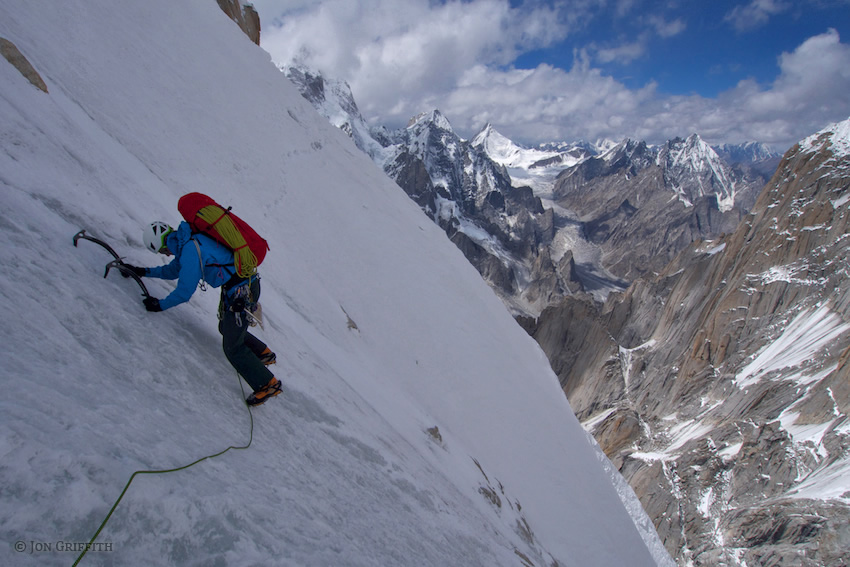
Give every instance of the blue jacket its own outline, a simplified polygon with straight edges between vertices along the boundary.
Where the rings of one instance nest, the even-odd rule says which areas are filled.
[[[233,253],[227,248],[204,234],[192,234],[190,225],[183,220],[176,230],[166,237],[166,246],[175,257],[169,264],[147,269],[147,276],[161,279],[178,280],[176,289],[170,294],[159,302],[161,309],[166,310],[189,300],[200,283],[202,274],[201,265],[203,264],[203,278],[208,285],[216,288],[227,282],[235,273]],[[194,240],[199,243],[201,256],[200,260]]]

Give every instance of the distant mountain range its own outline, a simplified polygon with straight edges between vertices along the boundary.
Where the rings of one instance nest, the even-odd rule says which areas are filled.
[[[639,275],[660,269],[690,242],[700,238],[712,238],[733,229],[752,204],[779,156],[762,144],[755,143],[712,149],[695,134],[685,140],[675,139],[657,148],[636,141],[554,142],[531,148],[517,145],[488,124],[470,141],[458,137],[447,118],[436,109],[412,118],[407,127],[396,131],[369,127],[359,112],[348,85],[301,67],[284,67],[284,71],[316,109],[342,130],[415,200],[427,215],[441,226],[515,314],[536,316],[547,306],[575,293],[588,293],[602,302],[612,290],[622,290]]]

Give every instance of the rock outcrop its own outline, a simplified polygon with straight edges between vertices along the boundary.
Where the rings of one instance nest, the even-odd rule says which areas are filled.
[[[697,240],[717,237],[734,230],[744,215],[751,209],[758,191],[767,179],[750,170],[732,168],[695,134],[684,140],[678,137],[657,148],[650,148],[643,142],[625,141],[600,156],[587,159],[560,174],[555,184],[554,197],[558,204],[576,213],[584,225],[585,237],[603,250],[602,265],[617,277],[631,281],[645,274],[659,271],[687,246]]]
[[[258,13],[252,5],[241,0],[217,0],[219,6],[225,14],[232,19],[255,44],[260,45],[260,21]]]
[[[39,74],[14,43],[4,38],[0,37],[0,54],[11,64],[35,87],[46,93],[48,92],[47,86]]]

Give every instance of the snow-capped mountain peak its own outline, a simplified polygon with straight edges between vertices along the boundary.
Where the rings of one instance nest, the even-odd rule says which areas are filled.
[[[850,155],[850,117],[846,120],[838,123],[831,124],[822,130],[806,138],[800,142],[800,150],[807,153],[812,153],[825,149],[830,151],[835,159]]]
[[[781,154],[765,144],[760,142],[751,141],[739,144],[722,144],[713,148],[719,155],[730,163],[756,163],[768,160],[781,158]]]
[[[475,147],[487,146],[490,143],[495,142],[495,145],[511,144],[511,141],[503,136],[488,122],[471,140],[471,145]]]
[[[716,152],[696,134],[692,134],[686,139],[677,138],[667,143],[666,150],[659,153],[658,162],[663,163],[669,167],[689,168],[695,171],[702,171],[720,161]]]
[[[279,65],[278,68],[294,83],[304,98],[308,100],[318,112],[326,118],[331,124],[345,132],[351,137],[356,146],[376,160],[384,159],[387,153],[382,146],[375,138],[357,106],[350,88],[347,82],[327,78],[319,73],[300,65]]]
[[[410,129],[423,125],[453,132],[453,127],[447,118],[437,109],[433,109],[433,110],[420,113],[411,119],[406,127]]]
[[[473,139],[471,143],[473,147],[481,148],[493,161],[509,168],[526,169],[550,164],[563,168],[573,165],[589,155],[587,151],[576,151],[576,145],[561,144],[557,147],[539,148],[528,148],[517,144],[497,131],[489,122]]]
[[[509,139],[501,134],[489,123],[470,141],[473,147],[481,148],[489,157],[498,163],[511,167],[517,165],[517,162],[522,160],[522,156],[524,149],[514,143]]]
[[[599,159],[606,163],[610,164],[621,159],[626,159],[631,161],[638,160],[646,161],[646,156],[650,155],[649,148],[645,142],[632,140],[628,137],[600,154]]]
[[[664,168],[665,174],[681,200],[687,204],[691,203],[698,197],[714,194],[717,198],[718,206],[722,212],[731,210],[735,203],[736,184],[728,169],[715,150],[696,134],[692,134],[686,139],[677,138],[668,142],[660,150],[657,157],[657,163]],[[687,185],[696,189],[687,190],[681,189]]]

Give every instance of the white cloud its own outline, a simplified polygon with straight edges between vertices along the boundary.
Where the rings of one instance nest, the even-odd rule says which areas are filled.
[[[850,117],[850,99],[845,94],[850,91],[850,46],[843,44],[835,29],[808,39],[792,52],[779,56],[780,74],[772,84],[766,87],[748,79],[713,99],[696,96],[670,98],[663,102],[664,112],[648,109],[644,123],[653,125],[649,129],[664,127],[683,129],[698,133],[711,142],[756,140],[766,142],[784,150],[806,136],[821,129],[829,123]]]
[[[264,26],[262,45],[279,62],[300,61],[331,76],[349,81],[365,116],[380,114],[387,108],[395,108],[397,113],[419,113],[418,101],[427,96],[450,91],[459,78],[469,69],[481,64],[497,68],[507,66],[523,51],[547,46],[564,38],[571,15],[563,14],[544,3],[513,10],[507,0],[451,1],[437,4],[426,0],[327,0],[313,3],[274,3],[275,11],[281,14],[276,26]]]
[[[660,16],[652,16],[648,18],[648,22],[658,35],[663,38],[669,38],[683,33],[687,27],[685,21],[680,18],[669,21]]]
[[[619,65],[627,65],[647,55],[650,50],[650,44],[656,36],[665,39],[681,34],[687,27],[686,23],[680,18],[669,21],[658,14],[643,18],[638,18],[638,26],[640,30],[635,39],[631,40],[621,39],[619,43],[610,42],[604,43],[593,42],[584,48],[587,53],[591,54],[595,61],[602,64],[615,63]]]
[[[643,36],[632,42],[625,43],[612,47],[597,47],[595,44],[587,47],[594,52],[594,60],[602,64],[611,63],[616,63],[622,65],[626,65],[644,56],[647,51],[647,37]]]
[[[748,5],[742,6],[737,6],[726,15],[725,20],[730,23],[738,32],[743,32],[760,27],[766,24],[771,17],[783,12],[792,6],[789,2],[782,0],[752,0]]]
[[[533,70],[516,70],[500,71],[478,66],[466,73],[456,89],[444,99],[441,108],[459,131],[474,132],[488,122],[492,122],[505,134],[518,140],[595,139],[601,137],[619,137],[623,134],[619,126],[654,96],[654,84],[638,90],[629,90],[613,79],[590,67],[585,60],[581,59],[568,71],[542,64]]]
[[[500,71],[479,67],[448,96],[442,99],[442,109],[458,129],[474,130],[487,121],[494,123],[504,134],[526,140],[584,139],[632,137],[658,143],[676,135],[685,136],[695,131],[712,143],[759,140],[783,150],[829,123],[850,117],[850,46],[841,43],[837,31],[830,30],[824,34],[810,38],[793,51],[779,56],[780,74],[772,84],[765,86],[748,79],[713,99],[700,96],[661,96],[651,83],[640,89],[630,89],[595,69],[579,53],[579,62],[569,71],[543,65],[532,71]]]
[[[519,51],[545,46],[564,37],[566,30],[563,20],[553,9],[543,5],[530,10],[511,9],[507,0],[453,1],[439,4],[422,0],[362,0],[355,3],[348,0],[326,0],[310,4],[313,8],[282,12],[277,28],[264,28],[264,47],[274,55],[290,57],[297,52],[310,63],[322,63],[326,72],[352,76],[351,68],[383,66],[396,69],[408,76],[427,73],[420,70],[422,64],[446,66],[450,69],[467,65],[473,61],[488,64],[503,65],[512,61]]]
[[[470,137],[489,120],[506,135],[522,142],[631,137],[658,144],[674,136],[696,132],[712,143],[759,140],[783,149],[830,123],[850,117],[850,46],[842,44],[835,30],[808,39],[792,52],[778,56],[779,76],[768,86],[748,79],[714,98],[661,95],[652,81],[639,88],[629,88],[592,65],[605,59],[621,63],[645,56],[648,40],[682,33],[687,27],[683,21],[655,16],[640,20],[643,31],[635,41],[603,49],[593,46],[574,52],[570,69],[542,64],[533,69],[517,69],[512,65],[519,54],[561,42],[596,5],[597,0],[569,3],[570,12],[557,12],[565,3],[536,2],[512,9],[507,0],[473,0],[438,2],[426,0],[315,0],[259,0],[254,3],[262,10],[262,2],[273,3],[281,16],[275,25],[267,17],[263,26],[263,45],[278,62],[297,58],[332,77],[348,81],[365,118],[394,129],[421,112],[439,108],[462,136]],[[758,0],[747,7],[765,12],[780,8],[777,2]],[[633,4],[625,0],[618,5],[624,11]]]

